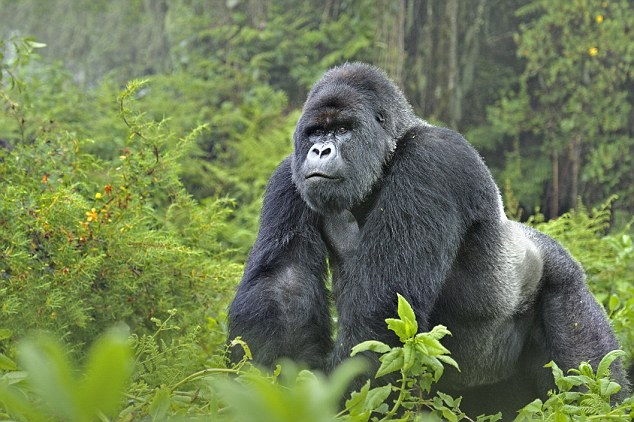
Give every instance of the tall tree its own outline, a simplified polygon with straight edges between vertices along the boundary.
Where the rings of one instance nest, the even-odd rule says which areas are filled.
[[[405,2],[406,15],[404,45],[406,55],[405,70],[405,86],[415,106],[424,116],[441,121],[454,128],[462,129],[464,104],[474,85],[474,77],[479,59],[480,46],[484,40],[484,29],[490,2],[486,0],[479,0],[471,2],[461,2],[457,0],[436,0],[416,1],[410,0]]]
[[[491,112],[491,120],[513,146],[513,159],[507,163],[514,184],[522,185],[520,178],[542,186],[541,199],[543,210],[548,217],[554,217],[577,205],[578,196],[588,203],[604,200],[610,193],[620,193],[622,197],[620,204],[634,210],[633,190],[634,176],[634,124],[632,119],[634,62],[634,47],[630,38],[634,27],[634,12],[628,0],[604,2],[581,0],[573,2],[565,0],[538,0],[519,10],[521,14],[532,16],[530,23],[521,26],[517,36],[518,54],[527,62],[517,90],[509,94]],[[534,165],[541,157],[550,157],[550,166]]]

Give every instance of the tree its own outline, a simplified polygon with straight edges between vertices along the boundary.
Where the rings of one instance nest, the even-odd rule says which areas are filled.
[[[634,27],[634,11],[627,0],[604,2],[581,0],[572,2],[565,0],[550,1],[538,0],[520,9],[517,13],[532,19],[521,26],[516,38],[519,56],[525,60],[526,66],[520,77],[517,89],[509,93],[490,110],[489,117],[495,131],[502,133],[511,150],[507,157],[506,174],[514,188],[519,187],[525,204],[536,206],[541,196],[545,214],[552,218],[576,206],[579,196],[584,202],[593,203],[606,199],[609,193],[621,193],[621,206],[633,210],[632,192],[633,178],[634,128],[632,117],[634,62],[634,46],[631,41],[631,32]],[[538,161],[543,156],[549,157],[550,164]]]

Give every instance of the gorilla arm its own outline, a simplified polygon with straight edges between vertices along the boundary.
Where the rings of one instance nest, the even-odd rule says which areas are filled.
[[[324,282],[326,271],[326,247],[317,228],[318,216],[306,206],[297,192],[291,180],[290,162],[287,158],[279,167],[270,180],[265,196],[258,236],[247,261],[243,278],[238,288],[237,295],[229,310],[229,339],[241,336],[251,347],[254,359],[257,363],[270,366],[284,356],[306,363],[314,368],[322,368],[332,345],[331,334],[331,320],[328,308],[328,297]],[[238,361],[242,355],[241,351],[233,350],[232,361]]]

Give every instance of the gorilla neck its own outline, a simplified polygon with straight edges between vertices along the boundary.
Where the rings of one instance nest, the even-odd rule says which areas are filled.
[[[364,200],[359,203],[355,205],[349,210],[355,218],[360,229],[362,229],[365,223],[367,217],[376,204],[378,196],[379,189],[375,187],[372,191]]]

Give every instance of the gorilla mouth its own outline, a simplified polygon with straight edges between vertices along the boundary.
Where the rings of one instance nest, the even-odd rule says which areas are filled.
[[[320,172],[310,172],[312,173],[308,173],[305,177],[306,180],[313,179],[320,179],[337,180],[341,178],[339,177]]]

